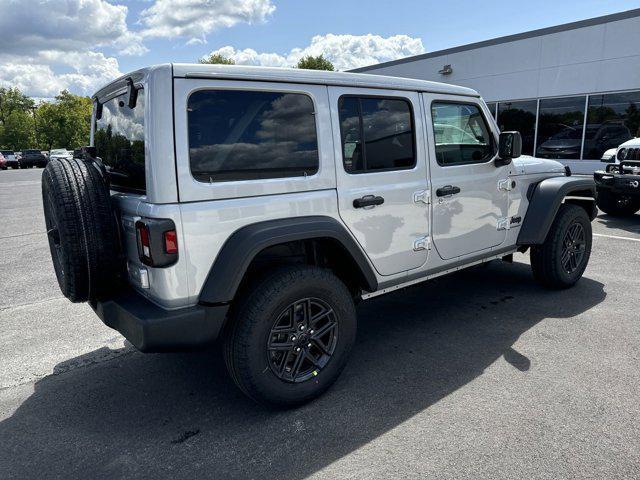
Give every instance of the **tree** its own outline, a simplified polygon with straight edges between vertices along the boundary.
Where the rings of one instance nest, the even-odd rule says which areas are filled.
[[[319,70],[334,71],[334,66],[329,60],[325,59],[323,55],[315,56],[308,55],[304,57],[299,60],[296,66],[297,68],[302,69]]]
[[[64,89],[55,99],[54,103],[44,102],[39,105],[37,112],[38,139],[41,147],[46,149],[57,148],[74,149],[83,145],[88,145],[92,108],[91,98],[74,95]]]
[[[88,97],[74,95],[65,90],[58,95],[53,102],[42,101],[36,107],[36,102],[22,93],[18,88],[0,88],[0,146],[4,148],[18,150],[29,148],[51,149],[56,147],[73,149],[83,145],[88,145],[92,110],[92,100]]]
[[[38,139],[41,145],[44,149],[51,150],[52,147],[57,144],[58,127],[59,119],[59,108],[57,104],[48,102],[44,102],[39,105],[37,112],[37,125]]]
[[[0,144],[4,148],[12,150],[19,150],[27,148],[33,148],[35,141],[35,133],[32,113],[16,109],[5,117],[2,127],[2,136],[0,140]]]
[[[214,54],[212,53],[207,57],[199,59],[199,63],[204,64],[214,64],[231,65],[235,65],[235,61],[220,54],[216,53]]]
[[[0,88],[0,123],[4,124],[10,114],[16,111],[26,112],[31,110],[35,106],[35,102],[30,98],[26,96],[17,88]]]

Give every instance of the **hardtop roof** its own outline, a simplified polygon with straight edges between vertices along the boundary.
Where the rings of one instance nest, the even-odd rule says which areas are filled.
[[[173,68],[173,77],[183,78],[231,79],[247,81],[261,81],[312,84],[352,87],[403,90],[480,97],[475,90],[465,87],[429,81],[380,75],[343,72],[336,72],[287,68],[231,65],[181,64],[175,64],[153,65],[124,75],[104,86],[94,94],[94,98],[109,94],[120,84],[120,88],[128,78],[133,78],[137,81],[147,77],[157,71],[166,68]]]
[[[378,88],[429,92],[473,96],[478,97],[479,95],[475,90],[465,87],[436,82],[390,76],[343,72],[337,72],[291,68],[227,65],[191,64],[173,64],[173,77],[236,79],[248,81],[254,80],[263,81],[316,84],[368,88]]]

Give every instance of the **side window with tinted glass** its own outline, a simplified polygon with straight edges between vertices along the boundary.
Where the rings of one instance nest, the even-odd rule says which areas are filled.
[[[213,182],[293,177],[317,174],[319,166],[318,145],[313,101],[308,95],[295,93],[234,90],[202,90],[192,93],[187,104],[190,166],[193,177],[202,182]]]
[[[456,103],[434,102],[431,106],[435,145],[436,159],[439,164],[444,166],[461,164],[482,163],[489,161],[495,155],[495,143],[491,132],[478,106],[474,104],[462,104]]]
[[[413,168],[416,163],[413,120],[411,107],[408,100],[396,98],[342,96],[339,100],[339,113],[344,169],[349,173],[355,174],[375,171],[394,170]]]

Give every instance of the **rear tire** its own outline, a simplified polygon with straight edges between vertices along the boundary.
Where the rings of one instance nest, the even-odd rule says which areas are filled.
[[[640,198],[614,194],[611,190],[602,188],[597,189],[597,206],[606,213],[613,216],[629,216],[635,214],[640,208]]]
[[[115,217],[111,207],[110,195],[106,182],[98,170],[90,164],[78,159],[71,160],[52,160],[43,171],[42,180],[42,191],[46,226],[51,254],[58,283],[63,294],[73,302],[81,302],[105,297],[116,287],[120,268],[119,243]]]
[[[530,255],[531,265],[534,277],[540,284],[551,289],[564,289],[573,286],[582,276],[590,258],[592,243],[592,230],[589,218],[585,210],[577,205],[562,204],[547,235],[545,242],[541,245],[532,246]]]
[[[272,407],[290,407],[302,404],[319,396],[333,384],[345,366],[355,340],[357,324],[354,302],[346,286],[329,270],[307,266],[293,266],[279,269],[246,289],[246,295],[236,300],[237,310],[232,313],[224,338],[225,360],[229,373],[240,390],[256,402]]]

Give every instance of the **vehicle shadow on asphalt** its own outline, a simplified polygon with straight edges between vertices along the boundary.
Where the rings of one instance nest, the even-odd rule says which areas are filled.
[[[629,233],[640,234],[640,214],[623,217],[617,217],[602,213],[597,217],[596,221],[600,223],[609,229],[617,229]]]
[[[335,386],[320,399],[296,410],[275,412],[258,407],[241,395],[227,376],[217,351],[182,354],[143,355],[126,348],[117,359],[71,370],[68,364],[89,363],[101,350],[58,364],[55,373],[36,382],[34,393],[8,418],[0,423],[0,478],[46,478],[50,476],[93,478],[222,478],[299,479],[310,475],[382,435],[478,377],[501,356],[523,374],[536,365],[511,347],[520,336],[543,319],[554,321],[574,317],[605,300],[603,284],[584,277],[574,289],[558,292],[545,291],[534,283],[528,265],[498,263],[487,268],[476,268],[420,285],[398,293],[365,302],[358,307],[359,338],[347,368]]]

